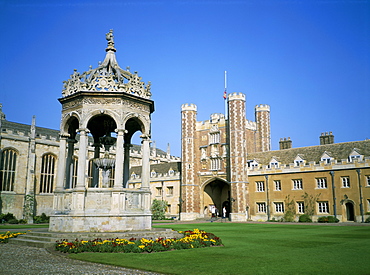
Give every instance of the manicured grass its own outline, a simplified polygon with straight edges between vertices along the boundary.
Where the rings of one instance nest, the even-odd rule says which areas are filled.
[[[86,253],[74,254],[69,257],[76,259],[158,272],[168,274],[369,274],[370,268],[369,254],[370,250],[370,226],[337,226],[286,224],[244,224],[222,223],[203,223],[201,224],[174,224],[160,226],[180,230],[184,230],[197,228],[213,233],[222,239],[225,247],[216,247],[165,252],[144,254],[104,253]]]
[[[3,224],[5,225],[0,225],[0,229],[3,230],[23,229],[41,228],[48,228],[49,226],[49,224]]]

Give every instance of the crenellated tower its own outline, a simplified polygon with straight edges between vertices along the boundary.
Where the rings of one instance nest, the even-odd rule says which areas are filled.
[[[229,138],[229,158],[228,181],[230,185],[230,189],[231,211],[230,216],[232,221],[241,221],[245,220],[245,213],[247,205],[247,183],[246,160],[247,151],[246,150],[246,142],[245,138],[246,134],[246,120],[245,116],[246,112],[246,102],[245,95],[241,93],[230,93],[228,98]]]
[[[255,106],[255,118],[257,125],[257,152],[266,152],[271,150],[270,121],[270,106],[265,104],[262,104]]]

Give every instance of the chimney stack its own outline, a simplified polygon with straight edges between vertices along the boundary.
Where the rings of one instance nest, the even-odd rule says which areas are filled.
[[[320,140],[320,145],[322,145],[333,144],[334,142],[334,134],[333,136],[332,132],[324,132],[326,133],[321,133]]]
[[[279,142],[279,146],[280,150],[288,149],[292,148],[292,139],[291,141],[290,137],[286,138],[281,138]]]

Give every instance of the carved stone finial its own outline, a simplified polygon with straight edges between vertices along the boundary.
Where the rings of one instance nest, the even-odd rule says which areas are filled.
[[[108,46],[106,50],[106,51],[111,50],[116,51],[116,49],[114,47],[114,42],[113,29],[111,29],[106,35],[106,39],[108,42]]]

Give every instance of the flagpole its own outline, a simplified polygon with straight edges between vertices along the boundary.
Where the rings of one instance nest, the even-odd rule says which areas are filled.
[[[229,118],[228,117],[227,100],[227,71],[225,71],[224,74],[224,87],[225,85],[224,95],[225,111],[225,119]]]

